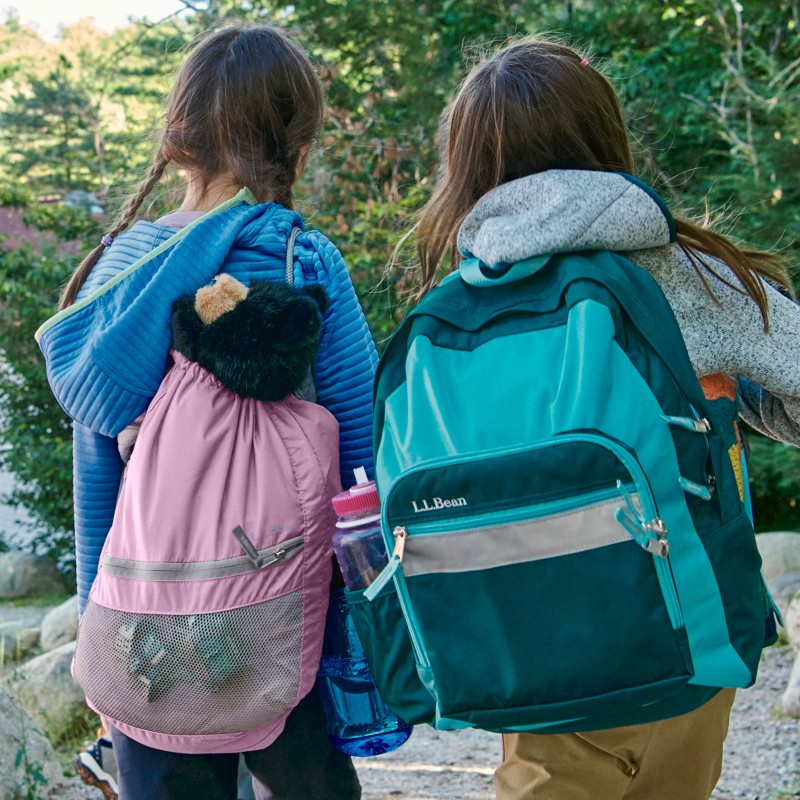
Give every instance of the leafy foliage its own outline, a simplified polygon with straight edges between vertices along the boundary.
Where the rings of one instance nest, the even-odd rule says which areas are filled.
[[[52,238],[0,252],[0,332],[7,366],[0,372],[0,410],[11,451],[0,455],[23,482],[17,498],[48,526],[45,548],[66,548],[70,526],[70,430],[47,387],[32,332],[53,310],[56,290],[74,266],[68,239],[90,247],[99,236],[97,221],[78,210],[38,203],[40,197],[70,188],[98,192],[109,213],[142,176],[153,154],[149,135],[184,48],[200,30],[234,17],[269,20],[291,28],[313,55],[326,85],[329,108],[325,131],[298,190],[299,207],[311,224],[327,233],[343,250],[380,347],[404,313],[403,289],[409,285],[413,238],[398,248],[430,190],[436,167],[437,123],[441,111],[476,54],[511,35],[545,29],[590,48],[592,61],[609,73],[621,92],[635,140],[639,166],[678,210],[703,215],[706,206],[724,212],[726,230],[758,246],[792,251],[800,228],[800,189],[793,177],[800,172],[800,8],[795,0],[742,5],[735,0],[637,0],[614,4],[585,0],[502,3],[498,0],[373,0],[309,0],[291,4],[281,0],[185,0],[187,13],[156,25],[132,24],[108,36],[84,21],[65,29],[58,43],[46,43],[12,16],[0,28],[0,185],[0,205],[26,208],[26,221]],[[800,525],[795,509],[800,490],[797,452],[756,437],[753,443],[752,478],[758,518],[765,527]],[[157,209],[169,205],[168,189],[154,200]]]
[[[58,206],[39,207],[18,191],[4,198],[6,205],[14,204],[27,210],[27,219],[42,229],[56,232],[58,236],[40,237],[36,243],[26,242],[13,249],[0,248],[0,295],[4,309],[0,321],[0,419],[5,420],[3,439],[10,447],[0,453],[0,463],[17,476],[19,484],[11,499],[31,511],[42,526],[35,543],[41,550],[61,556],[70,572],[72,546],[71,425],[53,397],[46,379],[42,357],[34,338],[35,331],[42,320],[51,315],[57,299],[57,292],[74,267],[74,257],[64,254],[64,242],[83,236],[98,237],[98,223],[85,212]]]

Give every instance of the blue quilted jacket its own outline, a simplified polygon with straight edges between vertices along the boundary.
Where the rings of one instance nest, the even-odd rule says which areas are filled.
[[[254,280],[285,280],[287,240],[294,226],[302,228],[294,247],[294,284],[318,283],[324,287],[332,301],[323,321],[314,375],[318,400],[339,421],[342,482],[346,487],[353,483],[353,469],[363,464],[371,474],[372,381],[377,360],[374,344],[341,255],[332,243],[318,231],[305,231],[301,216],[275,203],[258,204],[246,189],[230,200],[178,232],[143,220],[121,235],[103,255],[82,288],[75,304],[47,321],[35,335],[45,356],[48,378],[55,397],[74,422],[74,506],[79,600],[82,611],[97,570],[100,552],[111,525],[122,471],[116,436],[145,410],[164,376],[171,339],[171,312],[174,301],[206,284],[220,271],[229,273],[247,285]]]

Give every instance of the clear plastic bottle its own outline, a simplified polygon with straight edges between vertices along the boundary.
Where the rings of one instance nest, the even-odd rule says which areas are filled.
[[[370,756],[392,751],[403,744],[411,736],[412,728],[385,705],[376,688],[343,591],[335,588],[331,594],[318,681],[330,740],[340,751],[352,756]],[[356,477],[359,483],[351,489],[338,495],[333,502],[338,518],[333,544],[347,588],[352,590],[365,589],[387,562],[388,558],[380,530],[380,505],[374,482],[367,482],[363,470],[356,470]]]

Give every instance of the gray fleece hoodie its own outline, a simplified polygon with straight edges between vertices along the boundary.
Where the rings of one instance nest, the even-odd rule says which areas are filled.
[[[707,272],[705,276],[715,295],[711,297],[691,263],[678,245],[670,242],[670,226],[663,207],[650,193],[623,175],[601,172],[553,170],[503,184],[481,198],[464,221],[457,238],[461,253],[474,255],[491,267],[549,253],[598,249],[622,252],[650,273],[661,286],[680,326],[693,366],[700,377],[722,372],[739,379],[739,400],[741,417],[756,429],[773,438],[800,446],[800,307],[768,284],[770,331],[765,333],[758,306],[751,299]],[[738,287],[738,279],[724,263],[709,258],[712,267],[724,279]]]

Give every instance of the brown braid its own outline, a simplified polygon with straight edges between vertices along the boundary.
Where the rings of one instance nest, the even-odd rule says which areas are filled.
[[[129,228],[135,220],[143,202],[163,176],[169,159],[164,153],[163,149],[160,149],[144,180],[140,184],[136,192],[127,199],[108,234],[113,239]],[[71,276],[62,293],[59,303],[59,309],[63,309],[73,304],[81,287],[107,247],[101,243],[92,250]]]

